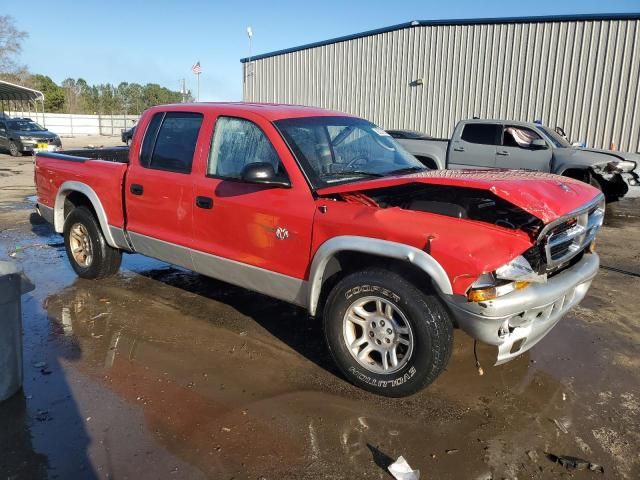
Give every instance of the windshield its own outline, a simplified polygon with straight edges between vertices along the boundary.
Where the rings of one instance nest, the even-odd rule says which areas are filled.
[[[553,130],[543,126],[538,125],[538,128],[543,131],[550,141],[557,147],[571,147],[570,143],[563,137]]]
[[[43,127],[34,122],[26,120],[12,120],[7,122],[8,126],[11,130],[24,131],[44,131]]]
[[[426,170],[425,166],[405,150],[387,133],[373,124],[362,119],[347,117],[330,117],[326,116],[280,120],[274,123],[282,134],[315,189],[324,186],[356,181],[371,177],[377,177]]]

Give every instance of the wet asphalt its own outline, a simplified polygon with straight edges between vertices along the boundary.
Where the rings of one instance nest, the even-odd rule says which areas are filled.
[[[640,478],[640,312],[640,199],[627,199],[611,206],[597,245],[604,265],[584,302],[563,319],[553,331],[532,350],[506,365],[491,367],[495,351],[489,347],[478,348],[485,374],[479,377],[474,364],[472,339],[456,331],[454,353],[446,372],[426,390],[406,399],[386,399],[357,389],[341,379],[326,350],[321,325],[296,307],[151,259],[128,254],[117,277],[99,281],[78,280],[67,262],[61,237],[34,215],[26,197],[0,199],[0,259],[18,261],[37,287],[23,297],[25,367],[24,390],[0,405],[0,479],[80,478],[349,479],[363,478],[390,479],[386,466],[401,455],[427,479],[604,478]],[[605,472],[569,469],[548,459],[548,454],[580,457],[603,468]]]

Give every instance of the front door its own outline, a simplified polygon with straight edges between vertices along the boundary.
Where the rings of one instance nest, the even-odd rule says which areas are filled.
[[[458,168],[495,168],[495,162],[496,148],[500,138],[501,129],[499,124],[472,122],[464,125],[461,133],[456,133],[449,146],[447,168],[453,169]]]
[[[201,273],[295,303],[301,303],[305,300],[303,282],[307,273],[315,204],[307,185],[295,169],[294,161],[273,125],[259,118],[250,119],[221,115],[216,119],[207,160],[202,172],[194,180],[196,202],[194,210],[193,248],[194,268]],[[269,162],[281,180],[290,183],[289,187],[245,183],[241,177],[244,166],[256,162]],[[289,168],[283,160],[285,155]]]
[[[503,126],[502,140],[496,151],[496,168],[528,169],[549,172],[552,158],[552,152],[548,145],[545,149],[532,144],[534,140],[543,140],[541,136],[532,129],[521,126],[507,125]]]
[[[192,268],[191,256],[188,247],[191,240],[193,216],[193,186],[191,172],[198,137],[203,119],[203,114],[194,112],[170,111],[156,113],[150,120],[141,146],[136,144],[131,147],[135,149],[140,148],[140,153],[130,166],[127,176],[125,191],[127,218],[127,228],[133,245],[136,251],[174,264]]]

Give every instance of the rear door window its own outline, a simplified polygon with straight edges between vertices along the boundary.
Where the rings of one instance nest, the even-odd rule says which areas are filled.
[[[140,164],[145,167],[149,167],[150,162],[158,131],[164,117],[165,113],[161,112],[162,113],[156,113],[152,118],[146,130],[140,154]]]
[[[167,112],[156,114],[152,119],[145,135],[140,157],[140,161],[143,166],[154,169],[182,173],[190,173],[197,140],[203,118],[202,113],[186,112]]]
[[[492,124],[470,123],[465,125],[461,136],[462,140],[472,143],[490,145],[498,145],[501,130],[498,124]]]

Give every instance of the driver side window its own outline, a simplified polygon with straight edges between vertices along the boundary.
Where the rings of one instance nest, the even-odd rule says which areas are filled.
[[[276,175],[285,177],[284,169],[275,150],[261,129],[251,121],[245,119],[230,117],[219,117],[216,122],[209,157],[207,171],[207,176],[219,177],[230,179],[240,179],[243,170],[246,165],[257,162],[269,162],[273,167]]]
[[[503,142],[503,146],[522,148],[530,148],[533,141],[542,138],[536,132],[530,129],[522,127],[506,126],[504,129]]]

